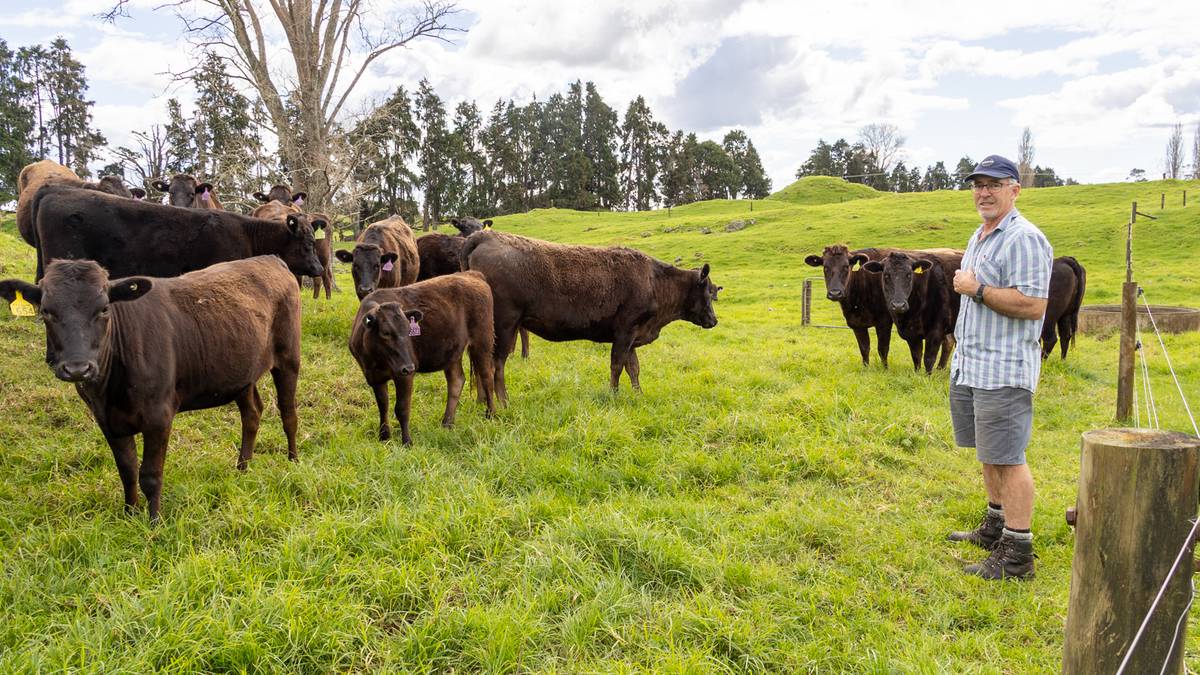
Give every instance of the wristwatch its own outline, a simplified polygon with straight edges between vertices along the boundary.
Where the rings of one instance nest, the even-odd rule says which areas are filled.
[[[977,290],[974,294],[972,299],[977,303],[983,303],[984,299],[984,290],[988,287],[986,284],[980,283]]]

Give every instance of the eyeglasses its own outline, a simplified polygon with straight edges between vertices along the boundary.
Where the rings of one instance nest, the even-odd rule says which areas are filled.
[[[1012,183],[980,183],[976,182],[971,185],[971,189],[975,192],[981,192],[985,191],[989,193],[995,193],[1005,187],[1009,186]]]

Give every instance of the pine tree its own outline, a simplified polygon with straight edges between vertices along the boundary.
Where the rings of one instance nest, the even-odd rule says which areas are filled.
[[[727,133],[723,139],[722,146],[738,168],[739,176],[739,182],[734,197],[741,196],[752,199],[761,199],[769,196],[771,189],[771,181],[766,175],[760,158],[752,142],[744,131],[736,129]]]
[[[925,191],[930,191],[947,189],[952,186],[950,176],[945,167],[944,162],[939,161],[932,165],[927,167],[925,175],[922,181],[922,186]]]
[[[656,181],[661,165],[667,139],[667,128],[661,123],[654,121],[652,114],[643,97],[639,96],[630,103],[625,113],[621,130],[621,188],[625,207],[632,210],[648,210],[658,199]]]
[[[696,164],[695,173],[698,190],[698,199],[702,200],[734,198],[741,184],[741,178],[739,167],[722,146],[708,139],[698,144],[696,148]]]
[[[594,203],[603,208],[610,209],[619,203],[621,194],[619,177],[620,165],[617,159],[615,147],[618,135],[617,113],[603,101],[592,82],[587,82],[585,89],[584,112],[582,138],[582,149],[591,169],[587,187]]]
[[[23,47],[18,50],[17,60],[22,81],[28,86],[25,91],[27,104],[34,118],[34,137],[31,141],[33,155],[38,159],[46,159],[49,155],[50,149],[48,88],[46,72],[49,59],[48,52],[40,44],[30,47]]]
[[[474,101],[464,102],[458,104],[455,111],[454,127],[455,145],[460,154],[455,163],[462,175],[459,180],[465,188],[459,214],[480,217],[495,215],[494,205],[488,200],[487,169],[480,140],[482,129],[482,121],[479,109]]]
[[[198,158],[196,173],[198,179],[215,181],[227,197],[227,204],[236,202],[238,197],[251,194],[259,188],[259,182],[254,174],[255,157],[251,152],[260,144],[252,124],[250,100],[236,90],[225,69],[225,62],[210,51],[192,78],[197,93],[196,106],[196,143]]]
[[[91,107],[95,103],[84,98],[88,88],[82,64],[75,60],[65,39],[57,38],[51,43],[45,72],[50,106],[54,117],[49,123],[49,131],[56,148],[59,163],[71,168],[81,177],[90,177],[89,163],[97,154],[99,149],[107,143],[104,137],[90,125],[92,120]]]
[[[967,177],[973,172],[975,164],[973,160],[968,156],[963,156],[958,162],[956,166],[954,178],[956,184],[954,189],[964,189]]]
[[[446,211],[447,200],[453,190],[453,177],[449,163],[453,157],[450,134],[447,128],[444,104],[427,79],[421,79],[414,101],[414,109],[423,131],[418,161],[421,173],[421,186],[423,194],[422,229],[427,230],[434,224],[440,221]]]
[[[351,134],[352,144],[360,149],[355,166],[354,180],[360,187],[359,215],[364,222],[373,222],[394,215],[399,215],[410,222],[415,222],[420,212],[413,194],[420,181],[413,168],[420,151],[421,133],[415,121],[408,93],[403,87],[399,87],[388,100],[354,128]]]
[[[167,172],[192,174],[196,171],[198,166],[192,123],[184,118],[180,102],[174,98],[170,98],[167,103],[167,122],[164,131],[167,150],[165,166]],[[163,178],[169,179],[170,175]]]
[[[4,40],[0,39],[0,203],[17,198],[17,178],[23,167],[34,159],[29,142],[35,126],[33,110],[25,104],[32,86],[23,80],[18,53],[11,51]]]

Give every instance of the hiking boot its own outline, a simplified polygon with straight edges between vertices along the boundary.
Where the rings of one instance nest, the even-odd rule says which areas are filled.
[[[994,549],[1001,537],[1005,522],[1002,514],[996,514],[989,509],[978,527],[971,531],[956,531],[949,534],[948,539],[954,542],[967,541],[989,551]]]
[[[963,572],[990,580],[998,580],[1010,578],[1023,579],[1030,579],[1034,577],[1034,556],[1032,539],[1019,540],[1006,533],[999,539],[988,558],[980,563],[966,566]]]

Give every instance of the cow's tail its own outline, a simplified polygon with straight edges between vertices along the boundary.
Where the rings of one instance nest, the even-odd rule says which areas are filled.
[[[1077,280],[1075,292],[1066,309],[1067,314],[1069,318],[1071,334],[1070,340],[1073,347],[1075,338],[1077,331],[1078,316],[1082,303],[1085,292],[1086,284],[1086,273],[1084,269],[1073,256],[1063,256],[1063,262],[1073,269]]]
[[[487,232],[482,231],[471,234],[466,240],[459,253],[460,269],[466,271],[470,270],[469,259],[472,252],[491,235]]]

